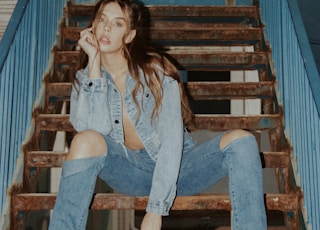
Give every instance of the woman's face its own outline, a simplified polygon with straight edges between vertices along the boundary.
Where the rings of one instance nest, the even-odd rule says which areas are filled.
[[[105,53],[121,53],[123,46],[123,39],[126,35],[125,42],[130,43],[135,35],[135,30],[131,30],[127,35],[128,27],[128,23],[124,14],[120,6],[114,2],[106,4],[97,16],[94,25],[94,30],[96,38],[100,48],[100,52]]]

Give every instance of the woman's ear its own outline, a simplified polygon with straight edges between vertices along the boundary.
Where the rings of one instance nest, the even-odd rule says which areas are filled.
[[[132,42],[132,41],[136,35],[136,30],[131,30],[127,36],[125,40],[126,45],[127,44]]]

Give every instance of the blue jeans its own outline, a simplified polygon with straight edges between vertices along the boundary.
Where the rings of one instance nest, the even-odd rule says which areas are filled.
[[[262,230],[267,229],[263,190],[261,161],[258,152],[258,146],[253,136],[242,137],[234,141],[221,150],[219,145],[222,134],[215,138],[185,150],[182,157],[181,167],[178,180],[177,195],[190,195],[199,193],[210,187],[223,177],[229,176],[229,190],[233,212],[232,225],[234,230]],[[116,191],[124,194],[136,196],[147,196],[150,191],[155,163],[144,150],[133,151],[114,141],[110,137],[105,137],[109,152],[103,156],[67,161],[63,167],[59,191],[54,210],[50,223],[49,229],[53,230],[68,229],[85,229],[88,213],[88,208],[91,202],[97,175]]]

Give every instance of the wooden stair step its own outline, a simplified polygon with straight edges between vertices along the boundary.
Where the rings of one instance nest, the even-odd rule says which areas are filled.
[[[26,153],[25,160],[25,167],[34,167],[45,168],[58,167],[62,167],[63,164],[65,160],[65,158],[67,154],[66,152],[46,151],[29,151]],[[289,156],[287,152],[261,152],[260,155],[262,160],[262,164],[264,168],[285,168],[289,166]]]
[[[243,6],[239,7],[235,6],[231,7],[232,6],[180,6],[158,5],[160,6],[145,5],[150,14],[150,18],[179,18],[183,17],[208,18],[224,18],[228,17],[237,18],[241,17],[242,18],[255,19],[255,20],[259,19],[258,10],[256,6]],[[76,17],[91,17],[93,13],[94,7],[93,5],[77,4],[73,4],[69,0],[67,7],[67,17],[71,18]]]
[[[229,195],[221,194],[204,194],[206,195],[182,196],[178,196],[175,200],[171,210],[231,210]],[[145,210],[148,201],[148,197],[140,197],[128,196],[120,194],[110,193],[99,193],[94,196],[94,198],[90,209],[97,210],[124,209]],[[12,196],[11,205],[14,212],[30,210],[46,210],[53,209],[56,198],[56,194],[46,193],[28,193],[26,194],[18,194]],[[292,194],[266,194],[265,197],[266,206],[268,210],[277,210],[287,212],[299,209],[299,199],[298,195]]]
[[[210,30],[213,28],[233,28],[237,29],[242,28],[257,28],[249,24],[234,22],[223,22],[217,21],[219,22],[206,21],[194,20],[190,20],[190,18],[186,18],[185,20],[152,20],[149,25],[148,29],[153,29],[153,30],[157,29],[162,30]]]
[[[231,70],[247,70],[266,69],[267,61],[267,57],[266,52],[207,52],[195,53],[180,52],[176,52],[168,51],[169,55],[173,57],[179,65],[183,67],[187,70],[202,69],[211,70],[215,70],[222,69],[230,71]]]
[[[150,36],[152,40],[157,41],[163,41],[167,40],[176,41],[194,41],[194,40],[203,42],[206,41],[210,41],[210,43],[214,43],[214,41],[224,41],[231,45],[231,41],[236,41],[247,44],[251,41],[257,41],[261,40],[262,36],[262,30],[259,28],[247,28],[235,27],[237,28],[229,27],[222,28],[218,27],[212,27],[212,25],[210,29],[207,28],[211,25],[202,24],[197,27],[199,28],[191,28],[193,27],[187,29],[183,27],[177,28],[179,24],[170,28],[164,28],[166,29],[158,28],[150,28]]]
[[[272,98],[274,95],[274,82],[186,82],[186,87],[188,95],[190,96],[192,100],[207,100],[228,99],[232,99],[236,98],[238,99],[261,98]],[[68,82],[59,82],[57,83],[47,83],[46,88],[46,93],[47,97],[70,97],[72,87],[72,83]]]
[[[180,43],[185,45],[188,42],[196,42],[197,45],[213,44],[236,45],[242,44],[243,45],[252,45],[261,40],[262,38],[262,30],[259,28],[229,28],[211,27],[209,31],[208,26],[204,25],[203,28],[190,28],[187,30],[183,27],[179,29],[176,27],[180,26],[178,24],[175,28],[170,29],[154,28],[150,28],[150,37],[153,42],[173,42],[176,44]],[[61,32],[62,34],[62,44],[76,45],[80,36],[80,32],[84,29],[77,27],[63,27]]]
[[[251,115],[231,115],[209,114],[196,114],[194,117],[195,126],[189,128],[192,130],[202,130],[219,131],[223,131],[233,129],[259,130],[273,129],[281,127],[281,116],[278,114],[273,114]]]
[[[204,100],[227,99],[232,99],[236,98],[238,99],[261,98],[272,98],[274,95],[274,82],[188,82],[186,84],[187,88],[187,92],[193,100]]]
[[[171,6],[147,6],[150,12],[151,17],[166,18],[164,17],[176,18],[187,17],[204,18],[202,17],[209,18],[227,18],[225,17],[240,18],[238,17],[244,18],[259,19],[257,8],[256,6],[240,6],[242,7],[234,6],[235,7],[227,6]]]
[[[49,97],[55,96],[56,97],[70,97],[71,95],[72,87],[72,83],[68,82],[59,82],[55,83],[47,83],[46,86],[46,96]]]
[[[169,57],[171,56],[174,60],[172,61],[177,65],[179,69],[183,68],[187,70],[193,70],[197,69],[208,70],[214,70],[216,71],[221,69],[224,70],[247,70],[266,69],[268,60],[267,53],[262,51],[258,52],[230,52],[218,51],[192,50],[192,52],[177,50],[168,51]],[[55,63],[56,67],[69,65],[72,69],[78,56],[78,51],[60,51],[56,52]]]
[[[233,129],[261,130],[273,129],[281,127],[281,118],[280,114],[273,114],[251,115],[228,115],[206,114],[195,114],[194,119],[195,125],[190,127],[192,131],[200,129],[215,131],[221,131]],[[57,114],[38,114],[36,117],[36,130],[59,131],[64,131],[71,132],[75,131],[69,120],[69,115]]]

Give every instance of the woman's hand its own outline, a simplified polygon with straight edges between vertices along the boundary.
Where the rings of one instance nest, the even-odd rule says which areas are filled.
[[[161,229],[162,221],[162,216],[158,214],[154,213],[146,213],[146,214],[143,219],[141,226],[141,230],[159,230]]]
[[[92,78],[97,78],[101,77],[101,73],[100,66],[101,65],[100,58],[100,54],[99,45],[97,41],[96,37],[93,32],[93,27],[85,29],[80,33],[80,38],[78,42],[78,44],[81,48],[88,56],[89,76],[87,77]]]
[[[93,32],[93,28],[91,27],[92,28],[87,28],[81,31],[80,34],[80,38],[78,42],[78,44],[88,56],[89,58],[93,58],[97,55],[99,51],[98,44],[97,40]]]

